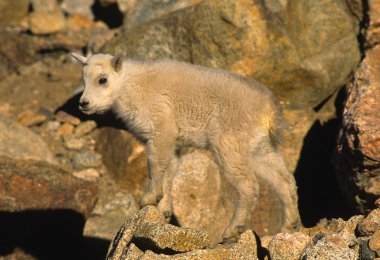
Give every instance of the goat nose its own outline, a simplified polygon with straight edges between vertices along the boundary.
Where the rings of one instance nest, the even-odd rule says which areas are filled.
[[[79,101],[79,106],[82,108],[84,108],[88,106],[89,105],[89,101],[85,99]]]

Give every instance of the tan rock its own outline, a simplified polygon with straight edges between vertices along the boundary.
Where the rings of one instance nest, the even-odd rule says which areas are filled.
[[[99,172],[97,170],[90,168],[89,169],[85,169],[80,171],[73,172],[73,176],[78,178],[81,179],[88,181],[96,181],[100,176]]]
[[[379,257],[380,255],[380,229],[373,234],[369,241],[369,247],[372,251],[376,252]]]
[[[74,131],[74,126],[68,123],[65,123],[63,124],[57,129],[56,134],[57,136],[72,135]]]
[[[34,12],[30,14],[29,19],[29,23],[30,29],[32,33],[38,35],[51,34],[56,33],[62,31],[66,28],[66,21],[64,16],[63,13],[59,12],[47,13],[49,12]]]
[[[291,260],[295,260],[300,259],[305,249],[311,241],[311,237],[300,232],[290,234],[288,233],[280,233],[274,236],[273,237],[269,244],[269,253],[272,260],[280,260],[284,259]]]
[[[209,240],[207,234],[201,231],[193,229],[185,228],[181,228],[165,223],[157,222],[155,223],[143,223],[137,227],[134,233],[134,237],[150,241],[152,243],[159,249],[170,249],[179,252],[185,252],[198,249],[202,249],[209,245]]]
[[[92,132],[97,126],[96,122],[92,120],[88,120],[88,121],[83,122],[76,127],[74,132],[75,136],[80,137],[82,137]]]
[[[95,25],[94,21],[90,17],[78,14],[74,14],[70,16],[69,16],[67,20],[67,27],[69,30],[78,31],[85,29],[90,29],[94,27]]]
[[[373,234],[378,230],[380,230],[380,209],[376,209],[371,212],[364,218],[358,223],[357,227],[357,231],[359,236],[369,236]]]
[[[42,114],[37,114],[30,110],[25,110],[18,115],[17,118],[18,123],[19,123],[24,126],[32,126],[39,125],[46,121],[47,119],[46,115]]]
[[[368,5],[369,9],[368,16],[369,24],[367,30],[367,35],[366,37],[367,41],[366,45],[369,46],[373,46],[380,43],[380,25],[379,27],[380,21],[380,5],[379,1],[373,0],[368,0]]]
[[[206,231],[209,236],[212,243],[217,243],[221,241],[223,232],[230,222],[234,208],[234,199],[236,199],[236,192],[221,175],[217,167],[210,154],[200,151],[195,150],[187,154],[182,155],[180,161],[179,169],[173,180],[173,189],[172,193],[173,199],[174,214],[178,222],[182,227],[186,227],[200,229]],[[259,235],[274,234],[280,230],[282,223],[282,211],[281,204],[276,194],[261,182],[258,204],[252,214],[252,221],[247,227],[256,231]]]
[[[81,123],[80,119],[65,112],[61,110],[59,110],[55,115],[55,119],[60,122],[63,123],[67,123],[71,124],[75,126],[79,125]]]
[[[159,213],[158,209],[152,206],[149,206],[142,209],[136,214],[128,219],[126,221],[115,236],[110,245],[107,255],[106,259],[121,259],[129,244],[137,227],[146,222],[154,223],[157,222],[165,222],[163,215]]]
[[[23,18],[27,16],[29,7],[29,0],[20,0],[18,1],[0,1],[0,13],[2,14],[0,18],[0,25],[7,25],[17,24],[21,22]]]

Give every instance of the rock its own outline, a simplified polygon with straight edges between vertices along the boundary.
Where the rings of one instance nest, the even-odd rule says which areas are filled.
[[[151,1],[147,0],[137,1],[128,1],[127,4],[123,4],[123,1],[118,1],[119,9],[123,12],[125,9],[126,17],[124,20],[125,25],[127,28],[131,28],[153,20],[158,18],[162,16],[178,10],[184,8],[200,3],[203,0],[183,0],[167,1],[163,0],[159,1]]]
[[[127,220],[111,243],[106,259],[137,259],[134,257],[141,257],[138,259],[257,259],[257,246],[255,237],[250,229],[242,234],[237,243],[225,245],[218,245],[210,249],[201,249],[191,250],[196,243],[198,247],[203,247],[207,245],[206,235],[199,231],[175,227],[169,224],[165,224],[163,216],[158,211],[155,207],[149,206],[141,210],[134,216]],[[177,254],[165,255],[165,252],[171,252],[167,249],[163,250],[157,249],[158,243],[162,243],[162,247],[168,248],[186,249],[191,251]],[[168,233],[174,232],[171,237]],[[199,237],[192,235],[199,234]],[[151,243],[154,238],[154,244]]]
[[[141,210],[133,216],[126,220],[117,233],[111,243],[108,251],[106,259],[122,259],[123,254],[133,237],[134,233],[138,226],[139,226],[143,223],[150,222],[150,223],[159,222],[164,222],[164,218],[162,214],[158,210],[158,209],[152,206],[147,206]]]
[[[0,115],[0,156],[5,156],[16,159],[29,159],[45,161],[52,163],[56,162],[53,155],[49,149],[46,143],[37,135],[28,129],[18,124],[7,118]]]
[[[283,103],[298,107],[315,107],[328,97],[339,87],[347,83],[350,73],[359,61],[360,55],[356,37],[358,30],[357,22],[343,1],[326,0],[321,3],[307,0],[285,1],[252,1],[210,0],[178,11],[125,31],[107,43],[101,51],[113,53],[124,52],[141,59],[149,59],[170,58],[233,71],[254,78],[270,87]]]
[[[373,234],[369,241],[369,243],[368,245],[371,250],[375,252],[376,252],[377,256],[379,256],[380,258],[380,229]]]
[[[88,181],[96,181],[99,177],[100,175],[98,171],[90,168],[91,169],[86,169],[79,171],[74,172],[73,175],[74,177]]]
[[[64,15],[60,12],[49,13],[45,12],[34,12],[30,14],[29,19],[29,24],[31,32],[36,35],[42,35],[56,33],[62,31],[66,28],[66,21]]]
[[[366,56],[355,73],[355,78],[347,87],[348,96],[344,106],[342,128],[339,133],[337,146],[335,156],[336,174],[344,195],[352,207],[362,213],[366,213],[375,207],[375,201],[380,195],[380,173],[379,169],[380,161],[380,115],[378,112],[380,108],[380,77],[378,72],[380,69],[380,46],[375,46],[373,49],[366,52]]]
[[[368,245],[368,239],[363,239],[365,240],[361,240],[360,244],[359,253],[359,259],[368,260],[366,259],[370,260],[375,259],[376,255],[376,253],[369,248]]]
[[[0,259],[3,260],[38,260],[38,258],[29,254],[25,252],[21,249],[20,248],[16,248],[13,252],[5,256],[1,256]]]
[[[83,232],[85,236],[96,237],[101,239],[112,240],[114,236],[126,219],[132,216],[138,212],[139,207],[134,197],[130,194],[124,191],[122,191],[112,183],[107,183],[104,186],[104,180],[105,176],[103,176],[99,181],[99,200],[92,214],[86,222],[85,227]]]
[[[177,252],[185,252],[193,250],[204,248],[210,244],[207,234],[198,230],[186,228],[180,228],[169,224],[157,222],[155,223],[143,223],[139,226],[137,228],[134,233],[134,237],[138,239],[142,239],[150,242],[154,244],[157,248],[162,249],[169,249],[173,250]]]
[[[79,138],[72,136],[68,135],[64,135],[63,138],[66,149],[67,148],[71,150],[79,150],[83,148],[85,144],[85,140],[81,138]]]
[[[285,259],[290,260],[294,259],[295,260],[300,259],[305,249],[311,241],[311,237],[300,232],[291,234],[287,233],[280,233],[274,236],[273,237],[269,244],[270,259],[275,260],[280,260]]]
[[[303,260],[312,259],[325,260],[332,259],[337,260],[358,259],[358,253],[354,250],[347,247],[342,247],[338,246],[335,244],[328,241],[324,238],[322,238],[317,241],[311,244],[306,250],[302,257]]]
[[[374,210],[368,214],[368,216],[364,218],[359,222],[357,226],[357,230],[358,236],[369,236],[373,234],[378,230],[380,230],[380,209],[376,209]]]
[[[76,169],[91,168],[95,167],[93,168],[99,167],[102,163],[102,157],[100,154],[93,152],[84,151],[76,154],[73,159],[73,164]]]
[[[221,241],[223,232],[230,222],[234,210],[234,206],[233,202],[236,197],[236,193],[224,179],[220,174],[218,168],[210,155],[204,152],[198,151],[194,151],[187,154],[181,155],[179,169],[173,180],[173,192],[172,190],[174,214],[180,226],[200,229],[206,231],[209,236],[212,243],[217,243]],[[252,214],[252,221],[247,227],[256,231],[259,235],[274,234],[280,230],[282,223],[282,211],[281,204],[277,195],[264,184],[260,182],[260,196],[256,207]]]
[[[4,157],[0,157],[0,211],[15,212],[29,210],[66,209],[73,210],[82,214],[83,216],[88,217],[95,205],[97,198],[97,188],[94,183],[83,181],[74,177],[63,169],[45,162],[28,160],[15,160]]]
[[[16,24],[20,23],[23,18],[27,16],[29,7],[29,0],[20,0],[18,1],[1,1],[0,4],[0,13],[2,14],[0,18],[0,26]]]
[[[145,149],[131,134],[126,131],[108,127],[102,127],[100,130],[97,140],[97,151],[102,155],[104,163],[107,168],[110,175],[116,182],[119,185],[126,190],[136,195],[141,196],[144,190],[145,182],[147,175],[147,159]]]
[[[73,134],[74,130],[74,126],[68,123],[65,123],[58,127],[58,128],[56,132],[57,136],[69,136]]]
[[[87,16],[85,16],[77,14],[72,14],[74,15],[69,16],[67,20],[67,28],[70,30],[76,31],[80,31],[84,29],[90,29],[94,27],[95,25],[94,21],[90,18]]]
[[[75,126],[79,125],[81,123],[80,119],[65,112],[61,110],[59,110],[55,115],[55,119],[60,122],[63,123],[68,123]]]
[[[37,114],[30,110],[25,110],[18,115],[17,120],[18,123],[24,126],[31,126],[40,125],[43,123],[47,120],[47,116],[43,114],[37,113]]]
[[[368,22],[369,22],[367,30],[366,43],[367,47],[370,47],[380,43],[380,25],[379,27],[380,21],[380,4],[378,1],[374,0],[368,0]]]
[[[65,0],[61,2],[61,7],[67,14],[72,15],[78,14],[83,16],[87,16],[88,17],[93,18],[92,5],[93,7],[94,1],[95,0]]]
[[[47,1],[39,0],[32,0],[33,12],[29,16],[29,23],[30,29],[32,33],[37,35],[46,34],[50,34],[62,31],[66,28],[66,21],[64,15],[61,10],[56,0],[45,0]]]
[[[75,136],[80,137],[82,137],[88,134],[94,130],[97,126],[96,122],[92,120],[88,120],[88,121],[83,122],[76,127],[74,132]]]

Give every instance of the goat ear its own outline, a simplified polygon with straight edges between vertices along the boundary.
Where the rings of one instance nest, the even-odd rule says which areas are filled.
[[[78,63],[83,66],[86,64],[87,60],[87,58],[78,54],[74,53],[71,53],[71,55],[72,59]]]
[[[117,54],[119,55],[114,56],[111,61],[111,64],[115,71],[118,72],[122,69],[122,64],[125,58],[126,57],[122,54]]]

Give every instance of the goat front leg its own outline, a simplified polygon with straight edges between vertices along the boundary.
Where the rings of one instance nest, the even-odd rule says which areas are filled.
[[[172,130],[165,128],[167,129],[156,135],[147,143],[148,161],[148,185],[146,190],[140,201],[140,206],[143,207],[149,205],[159,205],[159,208],[165,216],[167,218],[172,214],[171,196],[171,183],[174,173],[172,172],[175,168],[174,163],[176,162],[175,147],[175,139]],[[160,203],[163,198],[164,200]]]

